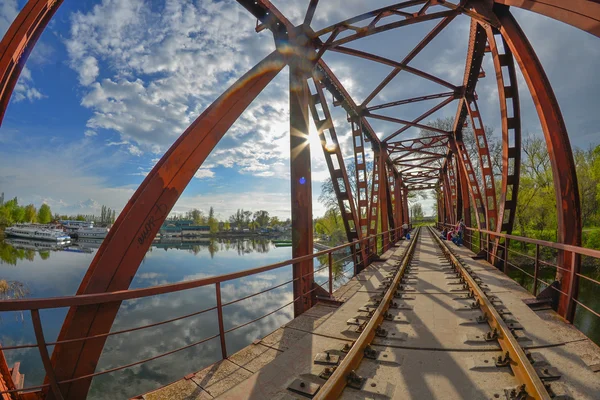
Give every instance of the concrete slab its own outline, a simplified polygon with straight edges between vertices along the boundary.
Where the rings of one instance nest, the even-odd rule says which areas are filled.
[[[259,342],[264,345],[277,350],[284,351],[292,347],[308,333],[290,328],[280,328],[268,335]]]
[[[195,383],[209,394],[214,397],[218,396],[247,379],[252,374],[249,371],[237,365],[226,359],[218,362],[196,373],[191,379]]]
[[[229,361],[251,372],[256,372],[275,359],[281,352],[261,344],[251,344],[228,358]]]
[[[419,399],[478,399],[485,400],[498,398],[494,395],[503,395],[502,388],[516,386],[516,380],[508,368],[492,369],[484,371],[471,369],[476,359],[484,357],[481,353],[447,352],[386,348],[377,346],[375,350],[383,350],[395,353],[397,357],[403,357],[403,362],[401,366],[375,362],[368,360],[363,362],[357,370],[358,375],[368,379],[362,390],[346,388],[340,399]]]
[[[178,381],[142,396],[143,400],[188,400],[192,399],[203,400],[208,400],[213,398],[193,381],[186,379],[182,379]]]

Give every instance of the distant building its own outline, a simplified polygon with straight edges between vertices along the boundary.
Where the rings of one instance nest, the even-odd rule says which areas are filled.
[[[193,236],[206,235],[210,234],[210,227],[207,225],[194,225],[194,222],[191,220],[176,220],[174,221],[166,221],[161,227],[159,231],[162,236]]]
[[[187,225],[181,227],[181,232],[182,236],[188,236],[205,235],[210,234],[210,226],[206,225]]]

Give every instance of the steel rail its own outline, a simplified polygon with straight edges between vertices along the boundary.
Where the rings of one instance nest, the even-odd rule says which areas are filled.
[[[400,267],[392,283],[361,334],[352,346],[345,358],[339,364],[331,376],[317,393],[313,399],[318,400],[334,399],[339,397],[347,384],[347,379],[350,373],[358,367],[364,356],[365,348],[371,343],[375,336],[376,329],[384,320],[384,315],[388,310],[403,276],[407,266],[411,259],[416,246],[419,234],[419,228],[417,228],[415,235],[406,251],[404,252]]]
[[[494,307],[483,291],[467,271],[460,260],[457,257],[441,240],[431,227],[428,227],[431,234],[438,245],[444,254],[462,276],[474,295],[474,299],[479,303],[481,310],[487,318],[491,330],[498,333],[498,342],[502,349],[503,353],[508,353],[510,358],[510,366],[519,383],[525,385],[526,390],[528,395],[537,400],[550,400],[551,398],[545,388],[544,384],[537,374],[527,357],[525,353],[498,312]]]

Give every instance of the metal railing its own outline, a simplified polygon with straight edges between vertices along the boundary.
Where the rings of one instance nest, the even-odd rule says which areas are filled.
[[[532,294],[537,297],[540,284],[557,292],[559,296],[564,296],[567,300],[567,309],[574,310],[570,315],[575,315],[576,307],[580,306],[600,319],[600,313],[578,300],[578,290],[581,279],[599,286],[595,291],[600,291],[600,282],[583,274],[575,267],[569,269],[559,265],[556,261],[541,258],[541,252],[545,249],[551,249],[558,252],[567,252],[571,254],[573,267],[579,265],[579,260],[582,256],[589,257],[600,261],[600,250],[596,250],[587,248],[508,234],[494,232],[482,229],[467,227],[463,240],[475,252],[484,252],[487,260],[503,267],[504,273],[508,275],[510,268],[516,269],[533,280]],[[569,274],[570,280],[567,288],[558,288],[540,277],[540,270],[544,267],[554,268],[556,272],[561,271],[562,274]],[[533,275],[509,260],[511,254],[533,261]],[[511,247],[511,243],[520,243],[526,249],[528,244],[534,246],[534,255],[529,255],[526,251],[520,252]],[[502,256],[496,255],[495,260],[491,260],[492,256],[491,251],[495,241],[501,239],[505,240],[496,244],[502,252]],[[437,223],[437,228],[454,227],[454,225],[441,223]],[[563,315],[569,322],[573,322],[572,318]],[[561,259],[556,256],[556,260]]]
[[[58,400],[63,398],[59,385],[65,384],[80,380],[87,379],[128,368],[170,355],[220,337],[221,353],[223,360],[228,357],[225,338],[227,334],[263,319],[281,310],[326,285],[330,298],[334,292],[334,273],[333,268],[336,263],[342,263],[341,275],[348,277],[349,268],[344,269],[343,263],[352,258],[359,261],[361,247],[368,251],[368,259],[378,256],[377,245],[378,239],[389,245],[378,249],[383,252],[390,248],[399,238],[401,228],[397,228],[312,254],[287,260],[264,266],[206,278],[144,288],[94,294],[90,294],[33,299],[14,299],[0,301],[0,312],[15,311],[30,311],[36,342],[27,344],[11,346],[0,346],[0,351],[6,351],[31,348],[38,348],[46,375],[49,383],[17,389],[0,391],[0,396],[6,394],[33,391],[49,388]],[[219,333],[169,351],[138,361],[66,380],[57,381],[47,347],[62,344],[85,341],[113,336],[158,326],[200,315],[216,310]],[[60,341],[46,342],[38,310],[91,305],[98,305],[148,297],[177,292],[210,285],[215,285],[216,305],[205,309],[163,321],[122,330]],[[302,293],[291,301],[259,317],[226,330],[223,321],[223,308],[288,285],[305,278],[328,268],[328,279],[307,292]],[[221,301],[221,283],[270,271],[305,261],[309,261],[322,256],[327,256],[327,261],[313,268],[311,273],[291,279],[255,293],[226,302]],[[334,261],[333,253],[350,249],[350,255]],[[356,263],[349,263],[353,270],[350,278],[358,272]]]

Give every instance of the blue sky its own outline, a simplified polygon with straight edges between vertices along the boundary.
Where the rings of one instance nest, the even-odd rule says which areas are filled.
[[[270,32],[255,33],[255,19],[234,1],[65,0],[30,56],[0,130],[0,190],[8,196],[18,196],[24,203],[45,201],[57,212],[76,213],[97,212],[101,203],[120,211],[153,165],[186,127],[229,85],[275,48]],[[186,190],[173,210],[183,212],[195,207],[206,211],[212,205],[224,219],[239,208],[268,210],[271,214],[288,218],[290,206],[287,68],[266,88],[221,141]],[[574,146],[584,147],[599,144],[600,115],[597,111],[600,88],[600,46],[597,38],[562,23],[521,10],[513,11],[533,44],[556,91]],[[462,82],[470,21],[466,17],[459,17],[410,64],[457,84]],[[353,96],[360,101],[388,74],[390,68],[340,54],[325,53],[324,59]],[[435,24],[435,20],[375,35],[352,43],[348,46],[400,61]],[[320,1],[313,24],[315,30],[392,1]],[[497,92],[490,56],[486,56],[483,67],[489,74],[478,83],[479,104],[485,124],[500,132]],[[446,90],[401,72],[389,87],[382,91],[371,104]],[[323,206],[317,202],[321,183],[328,174],[315,131],[311,138],[315,216],[323,214]],[[540,135],[540,123],[522,77],[519,76],[522,104],[523,133]],[[2,0],[0,7],[0,35],[4,33],[24,1]],[[273,1],[296,25],[301,21],[308,1]],[[341,110],[332,110],[344,154],[350,156],[349,127]],[[386,114],[412,120],[435,103],[426,103],[389,110]],[[370,120],[381,138],[399,127]],[[455,102],[436,113],[434,117],[455,116]],[[409,130],[403,138],[414,136],[417,131]],[[433,200],[425,201],[427,212]]]

